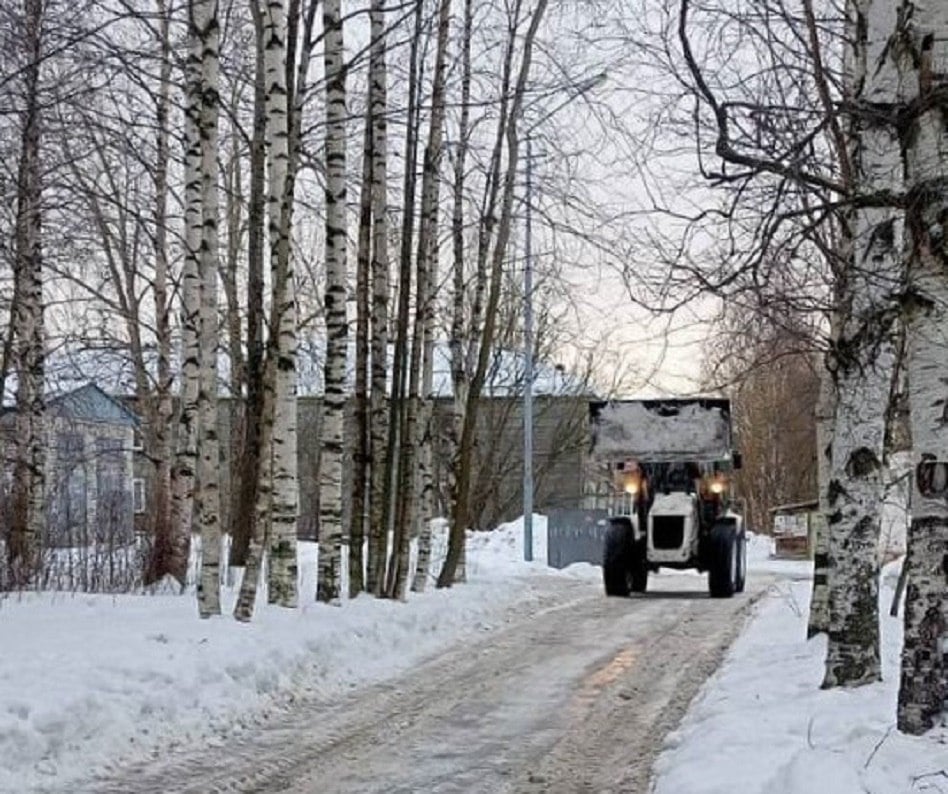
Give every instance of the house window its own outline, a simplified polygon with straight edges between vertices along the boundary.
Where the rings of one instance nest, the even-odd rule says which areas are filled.
[[[143,440],[143,436],[140,428],[136,426],[133,430],[132,450],[136,452],[143,451],[144,447]]]
[[[145,481],[141,478],[135,478],[133,481],[133,498],[134,514],[143,514],[145,511]]]

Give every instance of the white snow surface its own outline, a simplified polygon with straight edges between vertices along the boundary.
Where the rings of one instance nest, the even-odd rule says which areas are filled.
[[[908,737],[894,729],[902,635],[901,618],[890,618],[889,612],[901,560],[884,568],[879,602],[883,639],[883,682],[855,689],[820,690],[826,649],[825,635],[805,641],[808,609],[812,585],[810,564],[762,559],[763,538],[751,549],[751,570],[788,573],[792,576],[775,583],[756,606],[754,618],[729,651],[725,661],[696,698],[681,726],[670,734],[655,767],[657,779],[651,794],[896,794],[948,792],[948,728],[937,728],[922,737]]]
[[[558,573],[546,566],[546,522],[535,516],[534,563],[522,562],[522,521],[468,536],[468,584],[409,596],[406,604],[363,597],[334,606],[313,604],[315,548],[301,546],[302,608],[291,611],[260,605],[252,623],[240,625],[228,616],[199,621],[193,594],[107,596],[53,593],[9,596],[0,603],[0,792],[15,794],[38,789],[76,792],[75,781],[120,762],[141,759],[192,740],[222,743],[304,696],[331,700],[358,687],[396,675],[456,643],[489,630],[537,595],[530,585],[534,574],[600,579],[599,567],[580,563]],[[751,569],[783,575],[755,610],[755,616],[718,673],[704,689],[659,760],[656,794],[701,794],[710,792],[788,794],[871,792],[875,794],[948,790],[944,777],[912,778],[948,768],[948,737],[943,730],[915,740],[893,732],[898,649],[898,621],[885,619],[886,682],[854,691],[820,692],[822,641],[804,642],[809,565],[769,560],[769,540],[757,538],[750,546]],[[434,571],[445,543],[442,526],[433,551]],[[233,603],[234,593],[227,591],[225,607]]]
[[[593,454],[605,457],[624,456],[656,461],[727,458],[730,454],[729,420],[718,407],[706,408],[696,404],[684,404],[676,413],[667,416],[636,401],[616,401],[608,404],[601,409],[596,427]]]

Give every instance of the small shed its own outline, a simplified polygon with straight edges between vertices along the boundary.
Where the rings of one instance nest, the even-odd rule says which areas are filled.
[[[772,531],[775,542],[777,556],[789,558],[811,558],[813,553],[817,524],[824,519],[817,500],[813,500],[777,506],[771,509],[772,521]]]

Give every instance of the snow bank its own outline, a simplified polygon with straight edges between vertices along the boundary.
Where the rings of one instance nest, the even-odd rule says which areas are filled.
[[[407,604],[363,597],[335,606],[315,605],[315,545],[300,544],[302,608],[291,611],[260,605],[251,624],[239,624],[228,616],[236,593],[225,592],[225,617],[199,621],[193,596],[132,596],[35,594],[0,601],[0,792],[17,794],[34,789],[75,790],[69,782],[116,761],[127,761],[197,739],[225,740],[301,696],[331,699],[357,686],[398,674],[465,637],[488,628],[516,603],[520,608],[537,600],[529,574],[559,575],[541,564],[525,565],[522,560],[522,521],[470,538],[467,586],[409,596]],[[545,520],[535,518],[536,551],[545,550]],[[439,568],[446,531],[437,531],[433,570]]]
[[[901,621],[887,617],[898,569],[892,565],[885,570],[879,608],[883,616],[884,682],[852,690],[820,690],[826,646],[825,637],[804,641],[811,583],[807,578],[773,585],[756,610],[756,617],[734,645],[721,668],[703,689],[680,728],[671,734],[656,765],[655,794],[814,794],[900,794],[948,791],[948,782],[942,777],[922,777],[948,769],[948,730],[939,729],[922,738],[904,737],[894,729],[901,641]],[[792,576],[798,574],[801,563],[767,562],[764,569],[782,568]],[[760,559],[750,569],[761,570]]]

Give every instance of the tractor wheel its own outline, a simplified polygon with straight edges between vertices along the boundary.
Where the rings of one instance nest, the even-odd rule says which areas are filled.
[[[708,574],[709,593],[712,598],[727,598],[732,597],[736,590],[739,564],[738,559],[739,555],[738,551],[739,541],[733,525],[729,523],[719,523],[712,528],[709,540],[710,562]]]
[[[747,542],[746,535],[743,531],[738,535],[737,548],[737,554],[738,568],[737,579],[735,583],[735,593],[743,593],[745,589],[747,566]]]
[[[627,519],[611,519],[609,528],[605,536],[603,548],[603,573],[606,596],[628,596],[633,587],[632,567],[634,543],[634,534],[631,522]]]

